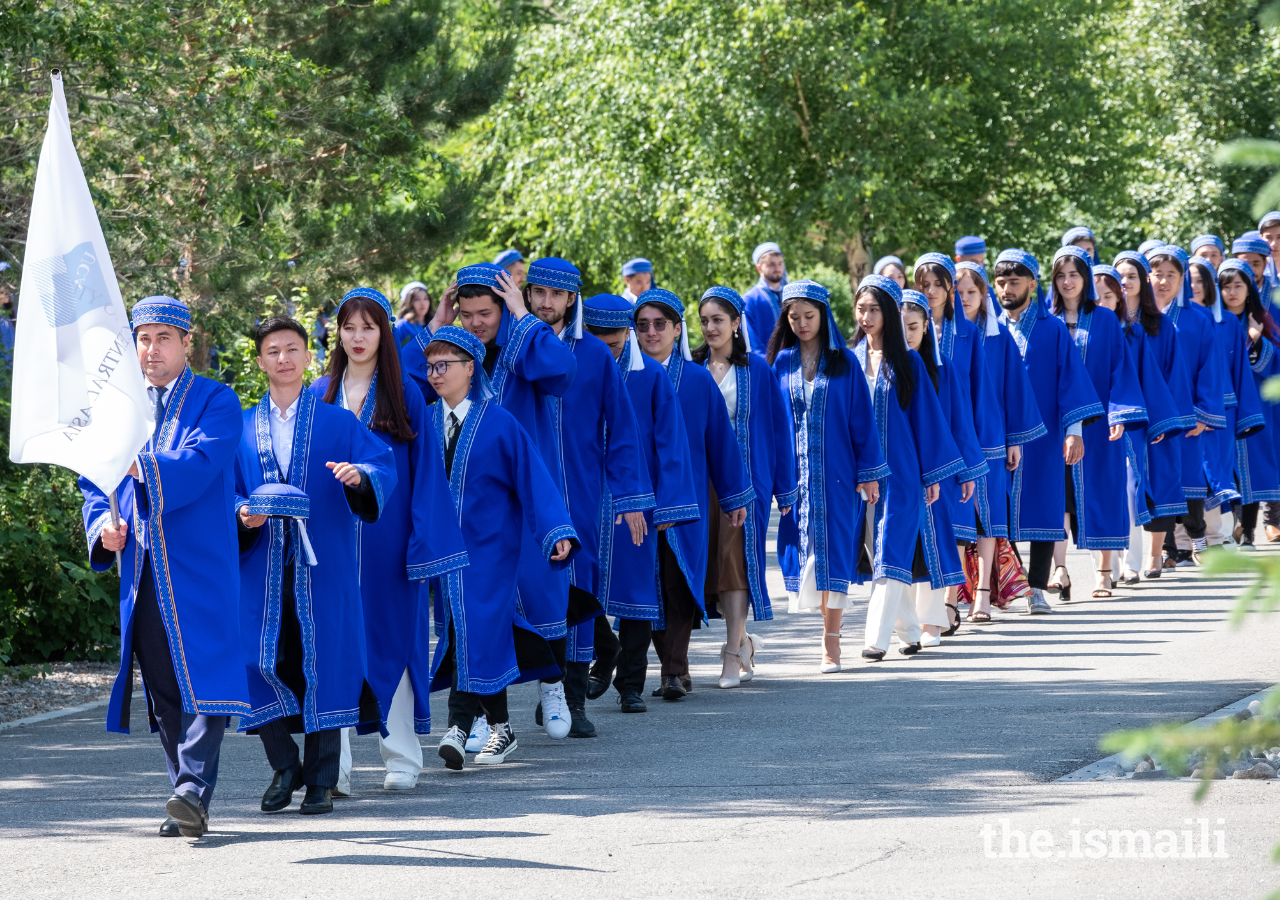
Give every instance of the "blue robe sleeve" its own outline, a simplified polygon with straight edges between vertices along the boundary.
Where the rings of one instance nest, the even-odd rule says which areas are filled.
[[[656,504],[652,517],[655,525],[680,523],[697,520],[701,515],[689,453],[689,443],[683,417],[673,385],[664,372],[651,380],[653,387],[652,395],[653,440],[657,458],[656,463],[657,479],[654,485]]]
[[[1226,422],[1224,399],[1225,389],[1223,383],[1224,367],[1218,357],[1211,319],[1205,314],[1202,327],[1193,332],[1198,338],[1192,345],[1195,358],[1188,360],[1188,372],[1191,382],[1193,405],[1196,421],[1214,429],[1225,428]],[[1183,309],[1182,316],[1196,314],[1197,310]]]
[[[447,481],[442,455],[421,392],[407,378],[403,384],[405,404],[415,436],[409,448],[409,467],[412,485],[401,485],[401,490],[411,490],[411,532],[406,555],[406,575],[411,580],[424,580],[456,570],[468,564],[467,552],[458,523],[457,513]]]
[[[999,347],[1004,357],[1003,366],[1005,383],[997,387],[1003,391],[1005,422],[1005,447],[1026,444],[1037,440],[1047,434],[1047,428],[1043,421],[1027,372],[1013,339],[1005,325],[1000,324]]]
[[[437,399],[434,391],[430,386],[427,379],[426,358],[425,349],[431,333],[425,328],[420,330],[414,338],[399,349],[399,356],[403,374],[409,377],[419,389],[426,402],[430,403]]]
[[[1130,356],[1139,380],[1148,419],[1147,439],[1150,443],[1163,435],[1170,435],[1183,432],[1185,427],[1168,384],[1160,370],[1156,356],[1149,345],[1140,324],[1134,324],[1128,327],[1136,330],[1134,337],[1126,340],[1126,351]]]
[[[540,547],[543,557],[554,570],[565,568],[581,546],[579,539],[558,489],[528,433],[513,420],[511,433],[514,437],[508,446],[510,472],[514,483],[514,490],[520,502],[527,527]],[[555,561],[551,560],[557,542],[564,539],[571,540],[573,548],[566,560]]]
[[[1224,316],[1224,321],[1228,321],[1237,349],[1230,362],[1231,366],[1230,378],[1237,400],[1236,439],[1243,439],[1265,428],[1265,419],[1261,400],[1249,364],[1249,356],[1247,342],[1247,333],[1237,319],[1232,328],[1229,321],[1236,318],[1233,316]]]
[[[945,377],[951,382],[946,394],[950,406],[947,417],[951,433],[965,467],[955,474],[956,481],[963,483],[985,475],[989,470],[986,451],[981,445],[974,425],[971,400],[957,370],[945,358],[939,371],[940,379]],[[997,452],[1002,459],[1004,453],[1002,445]]]
[[[999,410],[986,360],[986,350],[983,342],[976,337],[970,341],[973,348],[969,371],[969,384],[964,386],[971,412],[970,418],[975,436],[982,453],[986,459],[1004,459],[1006,452],[1004,423],[1000,419]]]
[[[348,446],[350,458],[346,460],[326,460],[325,462],[347,462],[363,472],[376,501],[376,506],[373,510],[359,509],[352,504],[351,491],[347,490],[348,502],[353,512],[369,523],[377,521],[385,507],[386,499],[397,486],[396,467],[393,450],[352,416],[351,421],[351,438]]]
[[[511,322],[506,351],[510,353],[508,366],[517,375],[536,386],[543,393],[559,397],[563,396],[570,386],[577,371],[577,363],[572,349],[553,332],[550,326],[530,313],[518,320]]]
[[[774,445],[773,459],[774,469],[772,474],[773,494],[780,509],[793,506],[798,500],[799,492],[795,454],[795,442],[793,425],[786,409],[780,385],[772,368],[762,367],[763,401],[769,405],[770,436]]]
[[[860,484],[887,479],[890,474],[890,467],[885,461],[876,424],[874,409],[861,364],[852,352],[845,352],[849,367],[848,410],[849,443],[854,456],[855,483]]]
[[[712,378],[704,378],[708,393],[704,401],[708,408],[706,445],[709,477],[714,486],[719,504],[724,512],[731,512],[749,505],[755,499],[755,492],[737,444],[737,438],[724,401]]]
[[[140,472],[145,480],[148,499],[153,512],[172,511],[200,498],[205,492],[214,478],[219,476],[233,460],[243,434],[243,416],[236,396],[229,388],[221,387],[210,394],[208,405],[200,418],[200,428],[189,432],[182,444],[170,450],[142,451],[138,456]]]
[[[966,466],[952,437],[937,394],[921,359],[915,351],[910,351],[909,355],[913,368],[915,383],[911,401],[906,411],[913,435],[920,464],[922,485],[927,487],[959,474]]]
[[[1181,423],[1186,430],[1196,427],[1197,419],[1194,404],[1194,394],[1191,375],[1188,370],[1188,363],[1182,349],[1182,342],[1175,333],[1170,333],[1170,373],[1167,380],[1175,405],[1179,412]],[[1163,324],[1173,330],[1173,322],[1166,320]]]
[[[614,515],[651,509],[655,506],[654,490],[650,482],[636,418],[626,387],[619,370],[610,357],[602,369],[603,386],[602,409],[606,427],[605,476],[612,498],[612,507]],[[592,336],[584,336],[583,340],[593,340]]]
[[[87,479],[81,476],[77,481],[84,499],[82,513],[91,569],[95,571],[105,571],[115,563],[115,554],[102,548],[99,543],[102,531],[110,521],[110,511],[108,495]],[[127,476],[116,489],[121,521],[127,521],[132,507],[129,485],[131,479]],[[132,540],[134,536],[131,528],[126,539]]]
[[[1106,322],[1110,350],[1109,365],[1109,393],[1107,411],[1108,425],[1113,426],[1119,424],[1146,424],[1149,420],[1139,378],[1118,320],[1112,312],[1098,307],[1094,312],[1094,320]]]
[[[1051,318],[1045,320],[1056,325],[1056,352],[1058,360],[1057,382],[1058,390],[1058,408],[1060,412],[1060,426],[1064,431],[1070,426],[1079,422],[1086,423],[1105,414],[1082,358],[1074,344],[1065,325]]]

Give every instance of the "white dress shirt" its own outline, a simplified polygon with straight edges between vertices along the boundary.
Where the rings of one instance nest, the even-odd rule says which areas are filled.
[[[273,399],[269,397],[269,429],[273,452],[281,475],[287,479],[291,465],[298,398],[287,409],[281,410]]]
[[[724,399],[730,420],[736,422],[737,404],[738,400],[737,395],[736,374],[735,367],[731,365],[721,381],[717,385]]]
[[[472,404],[471,400],[465,396],[459,403],[457,407],[451,408],[443,398],[439,400],[444,414],[443,419],[446,430],[445,434],[446,442],[448,438],[449,418],[450,414],[455,416],[460,427],[464,420]]]

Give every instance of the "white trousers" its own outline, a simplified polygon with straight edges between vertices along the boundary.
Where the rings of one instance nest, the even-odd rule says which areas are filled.
[[[423,769],[423,755],[420,741],[414,729],[414,693],[406,670],[403,674],[393,698],[386,725],[389,735],[385,738],[379,737],[380,752],[387,771],[409,774],[417,777]],[[342,731],[340,762],[340,779],[349,781],[353,767],[350,738],[353,729],[345,727]]]
[[[891,636],[896,632],[900,642],[904,644],[919,643],[922,633],[916,613],[916,607],[909,594],[911,586],[895,580],[882,578],[875,580],[869,602],[864,635],[864,647],[887,650]]]
[[[1121,553],[1117,553],[1113,558],[1113,581],[1122,573],[1115,570],[1118,568],[1136,573],[1142,571],[1145,533],[1137,518],[1137,502],[1138,488],[1136,476],[1131,464],[1126,458],[1128,507],[1130,526],[1128,547]]]
[[[1224,511],[1220,509],[1212,510],[1206,509],[1204,515],[1206,526],[1206,538],[1208,546],[1219,546],[1231,540],[1231,536],[1235,525],[1234,516],[1230,510]]]
[[[930,583],[926,581],[911,585],[909,589],[914,598],[914,608],[919,624],[937,626],[944,630],[948,629],[951,623],[947,614],[946,603],[947,590],[945,587],[938,589],[932,589]]]

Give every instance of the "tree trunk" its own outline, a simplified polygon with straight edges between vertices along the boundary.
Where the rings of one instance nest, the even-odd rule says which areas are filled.
[[[865,233],[858,231],[846,239],[843,246],[845,254],[852,295],[856,296],[859,283],[871,271],[872,261],[870,256],[869,245]]]

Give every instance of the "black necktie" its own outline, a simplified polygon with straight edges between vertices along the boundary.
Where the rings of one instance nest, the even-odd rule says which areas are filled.
[[[165,408],[163,404],[163,398],[167,390],[167,386],[153,386],[152,389],[155,393],[153,414],[154,416],[155,430],[152,437],[153,446],[158,446],[159,438],[165,415]]]
[[[460,432],[460,423],[455,414],[451,412],[448,417],[446,446],[445,451],[446,477],[451,476],[452,465]]]

